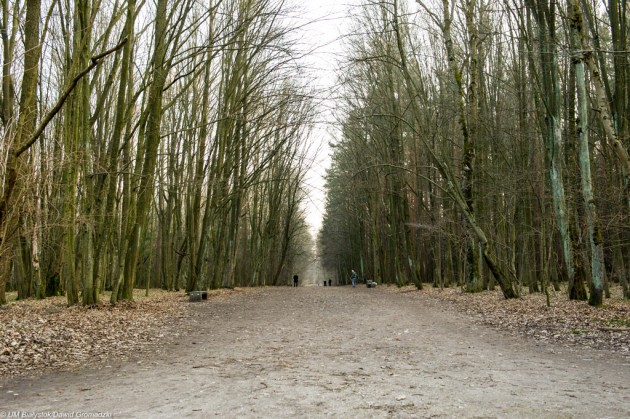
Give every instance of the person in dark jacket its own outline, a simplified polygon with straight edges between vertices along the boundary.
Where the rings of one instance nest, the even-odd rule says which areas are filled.
[[[293,285],[294,287],[298,287],[298,274],[296,274],[298,273],[294,274],[293,279]]]

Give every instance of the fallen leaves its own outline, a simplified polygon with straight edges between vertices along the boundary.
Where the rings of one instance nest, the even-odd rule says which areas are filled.
[[[94,307],[65,307],[66,301],[64,297],[55,297],[42,300],[30,300],[14,302],[0,310],[0,376],[30,375],[53,369],[70,370],[81,367],[99,367],[107,359],[125,359],[154,346],[162,340],[169,327],[186,317],[187,297],[180,293],[169,293],[159,290],[151,290],[151,298],[144,298],[142,290],[138,290],[138,295],[135,302],[121,302],[114,306],[104,303]]]
[[[630,301],[622,299],[620,287],[611,287],[611,299],[605,299],[603,307],[591,307],[584,301],[569,301],[566,292],[551,292],[551,306],[547,307],[545,294],[525,294],[521,298],[505,300],[499,290],[476,293],[464,293],[461,289],[455,288],[438,289],[427,286],[423,290],[413,293],[409,292],[415,287],[406,287],[399,289],[389,287],[390,292],[402,293],[413,298],[436,300],[447,303],[459,311],[485,324],[514,334],[523,335],[541,342],[555,342],[612,351],[630,358]]]

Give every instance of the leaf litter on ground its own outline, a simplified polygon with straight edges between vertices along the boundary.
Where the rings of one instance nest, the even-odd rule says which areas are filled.
[[[144,290],[134,290],[134,301],[123,301],[113,305],[106,301],[90,307],[72,306],[67,308],[65,297],[51,297],[41,300],[31,299],[9,303],[0,310],[0,376],[36,375],[51,370],[73,370],[88,366],[92,367],[105,366],[108,360],[123,360],[154,347],[163,342],[168,327],[176,324],[187,316],[185,310],[187,297],[181,293],[151,290],[149,298],[144,296]]]
[[[391,292],[401,293],[420,299],[426,299],[446,303],[456,310],[488,326],[514,334],[528,337],[542,343],[552,342],[609,351],[630,358],[630,300],[623,299],[621,286],[610,286],[611,298],[605,298],[602,307],[590,307],[586,301],[569,300],[566,290],[556,291],[550,290],[550,307],[547,306],[546,297],[543,293],[529,293],[524,289],[520,298],[506,300],[499,290],[468,293],[459,288],[441,288],[426,286],[416,292],[414,286],[400,287],[384,287]]]

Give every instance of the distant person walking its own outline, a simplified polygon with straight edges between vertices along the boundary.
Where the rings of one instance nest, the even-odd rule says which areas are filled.
[[[354,269],[353,269],[351,273],[351,277],[352,287],[354,287],[356,286],[357,278],[357,274]]]
[[[298,287],[298,274],[296,274],[298,273],[294,274],[293,279],[293,285],[294,287]]]

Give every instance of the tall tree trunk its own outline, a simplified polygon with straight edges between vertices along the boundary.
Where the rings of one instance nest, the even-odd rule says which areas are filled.
[[[25,36],[24,72],[20,100],[17,134],[14,140],[17,144],[21,144],[29,139],[36,129],[37,115],[37,83],[39,72],[39,64],[41,47],[39,37],[39,22],[41,14],[41,1],[27,1],[27,11],[25,25],[25,30],[35,32]],[[17,227],[18,239],[16,245],[16,254],[21,257],[13,259],[19,273],[18,280],[18,299],[33,297],[33,278],[31,241],[28,237],[33,233],[28,233],[28,213],[33,213],[35,203],[31,196],[32,192],[23,185],[18,185],[15,204],[21,208],[17,212]],[[33,163],[21,160],[18,166],[18,173],[26,178],[31,170],[27,168]]]
[[[475,212],[475,193],[473,189],[474,179],[476,175],[476,144],[478,128],[478,55],[479,47],[477,30],[475,26],[474,19],[476,0],[463,0],[468,41],[470,81],[466,95],[462,83],[462,75],[458,69],[452,43],[451,26],[452,17],[448,10],[448,0],[444,0],[443,4],[444,10],[444,23],[443,30],[449,65],[457,89],[460,106],[460,123],[464,140],[463,149],[462,172],[462,192],[473,216]],[[470,270],[467,282],[467,290],[473,292],[480,291],[483,285],[480,255],[475,238],[471,237],[467,251]]]
[[[560,91],[558,61],[555,36],[556,32],[555,23],[555,3],[543,1],[536,3],[532,0],[527,0],[526,5],[534,16],[538,27],[538,33],[542,79],[542,88],[543,102],[545,106],[545,119],[546,123],[545,142],[547,153],[549,176],[556,226],[561,240],[562,258],[569,287],[573,287],[575,275],[573,248],[570,234],[563,175],[563,164],[564,152],[560,122]]]
[[[122,50],[122,56],[120,64],[120,79],[116,99],[116,108],[112,130],[112,134],[107,153],[109,158],[106,173],[100,178],[95,190],[98,219],[95,235],[94,266],[92,274],[92,278],[95,288],[102,289],[104,280],[101,275],[101,266],[106,265],[108,255],[105,251],[107,245],[115,235],[116,226],[114,222],[116,218],[114,212],[116,197],[117,185],[119,180],[118,173],[121,140],[125,125],[129,104],[128,100],[131,83],[130,78],[133,74],[129,72],[134,42],[134,26],[136,10],[135,5],[135,0],[127,0],[127,11],[124,32],[124,36],[127,40]],[[118,292],[112,294],[110,301],[115,302]]]
[[[587,94],[585,68],[580,39],[582,35],[583,22],[579,4],[577,0],[569,0],[569,22],[571,42],[573,52],[578,98],[578,124],[579,162],[581,177],[581,190],[589,239],[591,272],[589,305],[597,306],[602,305],[604,276],[605,274],[603,252],[603,240],[594,199],[591,175],[590,160],[590,153],[588,139],[588,108],[589,102]]]
[[[202,217],[201,211],[202,205],[203,182],[205,173],[206,149],[209,133],[208,127],[209,123],[211,74],[213,51],[212,47],[214,41],[212,32],[215,12],[211,12],[210,25],[210,32],[208,40],[209,45],[204,65],[202,99],[200,121],[201,125],[196,154],[196,161],[190,195],[190,206],[187,219],[187,236],[190,259],[188,281],[186,285],[186,290],[191,291],[199,288],[201,281],[206,249],[205,243],[208,239],[206,232],[208,217]],[[209,202],[206,202],[206,207],[209,208]]]
[[[16,130],[7,129],[5,135],[16,134],[12,139],[7,158],[2,197],[0,201],[0,229],[2,236],[0,240],[0,274],[0,305],[6,303],[5,288],[10,269],[12,249],[17,247],[19,255],[24,256],[26,243],[26,232],[20,230],[21,206],[23,186],[18,182],[18,174],[24,170],[24,162],[19,159],[21,153],[20,148],[28,141],[35,131],[37,118],[37,84],[41,51],[39,26],[41,13],[41,0],[27,0],[26,5],[24,41],[24,65],[19,106],[19,113]],[[14,117],[13,108],[13,80],[10,73],[12,63],[6,60],[12,60],[15,43],[14,33],[10,38],[7,33],[8,15],[8,3],[2,5],[3,21],[2,37],[3,41],[3,89],[2,118],[6,125],[10,126]],[[21,279],[28,282],[27,290],[31,289],[31,273],[26,271]],[[20,259],[14,262],[25,267],[24,263],[30,266],[31,260]],[[21,298],[30,297],[30,290],[24,294],[25,287],[18,287],[22,292]],[[14,14],[13,29],[17,32],[17,16]],[[13,241],[16,232],[20,235],[19,240]],[[9,212],[9,206],[13,207]],[[17,4],[15,12],[17,15]]]
[[[129,232],[127,256],[125,262],[125,274],[121,298],[127,300],[133,300],[133,289],[135,285],[136,271],[140,253],[140,241],[148,224],[153,196],[155,170],[161,134],[162,109],[163,111],[162,99],[170,64],[166,61],[166,53],[168,45],[166,43],[167,17],[167,0],[158,0],[156,7],[154,46],[152,65],[153,80],[149,89],[149,97],[147,103],[147,121],[144,130],[144,139],[145,143],[144,154],[138,157],[142,160],[141,178],[138,188],[133,226]]]

